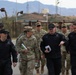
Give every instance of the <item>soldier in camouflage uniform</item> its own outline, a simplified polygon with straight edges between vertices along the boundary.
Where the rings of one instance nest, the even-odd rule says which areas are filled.
[[[37,22],[36,24],[36,28],[34,32],[34,34],[37,40],[37,46],[39,51],[38,54],[39,58],[38,56],[39,59],[38,66],[35,67],[37,74],[38,75],[39,75],[39,72],[40,62],[41,60],[41,73],[43,73],[44,72],[45,60],[44,54],[41,52],[40,47],[40,43],[42,39],[41,39],[44,34],[46,34],[46,31],[42,29],[41,22]]]
[[[72,32],[74,31],[73,26],[73,24],[72,24],[70,25],[69,26],[69,31]]]
[[[29,28],[33,28],[27,25],[25,27],[24,25],[23,32],[17,37],[16,42],[16,44],[17,46],[18,42],[19,39],[20,41],[21,37],[25,36],[26,33]],[[22,72],[20,68],[19,67],[20,73]],[[16,50],[18,51],[18,49],[16,45]],[[20,56],[18,60],[19,62],[20,60]]]
[[[58,22],[58,24],[56,30],[57,32],[61,32],[61,28],[63,23],[62,22]]]
[[[32,32],[32,28],[30,27],[29,27],[26,32],[25,35],[26,36],[21,36],[19,40],[18,41],[17,45],[16,45],[18,49],[17,48],[19,55],[20,53],[20,62],[19,67],[21,74],[22,75],[33,75],[33,70],[35,66],[35,60],[39,59],[37,57],[38,50],[37,49],[37,41],[35,37]]]
[[[66,71],[66,75],[69,75],[70,63],[70,54],[67,53],[65,46],[61,46],[61,50],[62,58],[62,75],[65,75],[65,71]],[[69,32],[70,31],[68,31],[66,26],[64,24],[61,29],[61,34],[63,34],[68,41],[68,37],[67,39]],[[66,68],[65,65],[65,59],[66,61]]]

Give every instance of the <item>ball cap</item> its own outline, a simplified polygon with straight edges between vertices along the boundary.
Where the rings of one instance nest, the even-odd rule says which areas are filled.
[[[41,22],[37,22],[36,25],[37,27],[41,26]]]
[[[9,32],[7,30],[3,29],[1,31],[0,29],[0,34],[4,33],[5,34],[9,34]]]
[[[55,26],[54,24],[49,24],[48,26],[48,30],[49,28],[50,30],[56,27]]]
[[[62,27],[63,28],[67,28],[64,24]]]
[[[29,32],[33,30],[34,29],[30,26],[26,26],[28,27],[25,27],[24,32]]]

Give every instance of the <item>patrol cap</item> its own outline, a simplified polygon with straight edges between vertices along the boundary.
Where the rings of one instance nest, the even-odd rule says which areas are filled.
[[[5,34],[9,34],[9,32],[7,30],[3,29],[1,31],[0,29],[0,34],[4,33]]]
[[[2,23],[0,23],[0,28],[4,27],[4,24]]]
[[[29,26],[24,26],[24,27],[23,31],[26,32],[28,30]]]
[[[61,28],[67,28],[64,24]]]
[[[58,24],[62,24],[62,22],[58,22]]]
[[[29,32],[33,30],[34,29],[30,26],[29,26],[25,27],[24,33],[25,32]]]
[[[76,22],[75,22],[72,24],[76,26]]]
[[[26,30],[31,26],[24,26],[24,30]]]
[[[56,27],[55,26],[52,22],[51,24],[48,25],[48,29],[50,30]]]
[[[36,25],[38,27],[42,26],[41,25],[41,22],[37,22]]]

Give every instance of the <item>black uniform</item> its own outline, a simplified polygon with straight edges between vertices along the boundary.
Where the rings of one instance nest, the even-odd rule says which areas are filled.
[[[47,61],[48,75],[60,75],[61,69],[61,55],[60,46],[59,45],[61,41],[66,41],[64,36],[58,33],[55,33],[52,35],[48,33],[46,34],[42,37],[43,42],[42,40],[41,45],[41,49],[45,55]],[[45,53],[45,46],[46,46],[49,45],[51,49],[52,50],[48,53]]]
[[[70,51],[71,64],[72,75],[76,75],[76,33],[75,32],[71,32],[68,36],[69,40],[68,41],[68,48],[70,49],[66,49]]]
[[[17,53],[13,44],[10,40],[7,40],[3,42],[0,40],[0,75],[12,75],[12,70],[11,66],[12,62],[17,62]],[[13,59],[11,63],[11,56],[12,54],[12,59]]]

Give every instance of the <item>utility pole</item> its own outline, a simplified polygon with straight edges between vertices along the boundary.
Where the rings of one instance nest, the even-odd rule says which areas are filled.
[[[17,21],[17,0],[16,1],[16,23]]]
[[[27,9],[27,13],[29,13],[29,5],[28,0],[27,0],[27,4],[26,9]]]
[[[58,13],[58,8],[59,0],[56,0],[56,16]]]

